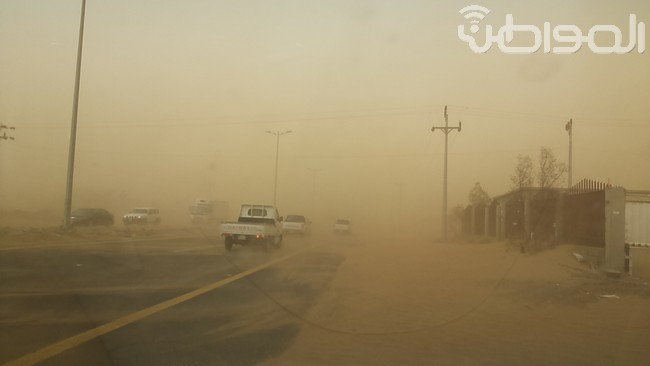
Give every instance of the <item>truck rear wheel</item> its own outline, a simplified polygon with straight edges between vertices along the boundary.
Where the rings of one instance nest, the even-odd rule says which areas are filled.
[[[233,246],[233,241],[231,237],[226,237],[224,242],[225,246],[225,248],[227,251],[231,251]]]

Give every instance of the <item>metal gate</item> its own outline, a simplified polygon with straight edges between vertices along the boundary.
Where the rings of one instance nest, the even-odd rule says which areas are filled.
[[[631,244],[641,244],[650,245],[650,202],[631,202],[627,201],[625,208],[626,243]]]
[[[649,250],[639,248],[650,248],[650,191],[626,191],[625,218],[625,231],[626,253],[626,271],[632,274],[632,262],[638,250]]]

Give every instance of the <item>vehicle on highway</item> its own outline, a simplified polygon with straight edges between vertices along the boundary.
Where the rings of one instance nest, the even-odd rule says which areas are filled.
[[[221,234],[224,238],[224,243],[226,250],[231,251],[234,244],[249,246],[259,246],[266,250],[270,248],[280,248],[282,241],[282,218],[275,207],[271,205],[242,204],[237,222],[225,222],[221,224]]]
[[[191,222],[195,224],[219,222],[223,220],[227,217],[229,207],[229,203],[226,201],[200,198],[195,200],[195,201],[189,208]]]
[[[333,229],[335,233],[349,234],[351,231],[351,225],[349,220],[345,219],[337,219],[334,224]]]
[[[161,220],[159,209],[153,208],[135,208],[123,216],[123,221],[124,225],[139,224],[160,224]]]
[[[103,225],[108,226],[113,225],[114,221],[114,217],[111,213],[106,210],[102,208],[80,208],[72,212],[70,218],[70,224],[73,226],[84,226]]]
[[[294,233],[304,235],[309,234],[311,230],[311,222],[305,216],[301,215],[287,215],[287,216],[282,223],[282,229],[283,233],[290,234]]]

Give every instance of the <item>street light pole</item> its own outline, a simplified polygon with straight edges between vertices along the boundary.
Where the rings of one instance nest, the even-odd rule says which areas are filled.
[[[571,119],[566,123],[565,128],[569,135],[569,155],[568,174],[568,188],[570,189],[572,186],[572,130],[573,120]]]
[[[275,180],[274,186],[273,205],[275,206],[277,202],[277,188],[278,172],[279,150],[279,146],[280,136],[293,132],[291,130],[283,131],[268,131],[268,130],[264,132],[277,136],[276,137],[276,148],[275,171],[275,176],[274,180]]]
[[[444,167],[443,190],[443,203],[442,216],[443,222],[442,226],[443,232],[443,239],[447,241],[447,181],[448,159],[448,135],[451,131],[456,130],[461,131],[462,122],[460,121],[458,127],[448,127],[448,121],[447,106],[445,106],[444,113],[445,123],[445,127],[432,127],[431,131],[440,130],[445,134],[445,144]]]
[[[73,103],[70,138],[68,162],[66,186],[66,192],[64,212],[64,228],[68,229],[70,226],[70,220],[72,200],[72,196],[74,169],[77,124],[78,106],[80,81],[82,54],[86,2],[87,0],[82,0],[77,56]]]

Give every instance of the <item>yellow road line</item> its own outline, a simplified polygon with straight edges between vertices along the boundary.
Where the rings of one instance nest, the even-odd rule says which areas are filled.
[[[205,286],[174,298],[133,313],[77,335],[58,342],[34,352],[30,353],[3,365],[4,366],[23,366],[32,365],[50,358],[84,343],[147,317],[155,314],[187,301],[221,287],[246,277],[271,266],[289,259],[295,256],[303,251],[304,249],[288,255],[265,263],[259,266]]]

